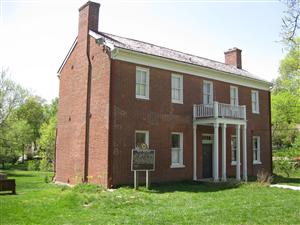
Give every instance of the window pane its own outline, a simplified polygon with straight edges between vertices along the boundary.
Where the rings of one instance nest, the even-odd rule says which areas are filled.
[[[146,84],[146,72],[144,71],[143,70],[141,74],[142,76],[141,80],[143,84]]]
[[[178,134],[172,134],[172,148],[180,148],[180,135]]]
[[[136,84],[136,95],[140,95],[139,86],[139,84]]]
[[[180,160],[179,162],[180,156],[179,155],[180,153],[179,149],[172,149],[172,164],[179,164]]]
[[[146,96],[146,92],[145,85],[141,84],[140,87],[140,95],[142,96]]]
[[[257,150],[254,150],[254,160],[257,161],[258,159],[258,154]]]
[[[236,153],[237,155],[236,150],[237,145],[236,141],[236,137],[232,137],[231,140],[232,155],[232,161],[236,161]]]
[[[142,145],[140,144],[146,144],[146,133],[137,132],[136,135],[136,146],[139,147]]]

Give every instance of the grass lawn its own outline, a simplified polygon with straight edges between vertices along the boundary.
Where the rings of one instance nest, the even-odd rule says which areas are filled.
[[[136,191],[127,187],[119,188],[113,192],[105,191],[98,187],[90,185],[83,185],[73,188],[64,187],[45,182],[45,175],[50,177],[52,173],[46,173],[15,170],[6,170],[10,178],[16,178],[17,186],[17,195],[0,194],[0,224],[71,224],[300,224],[300,192],[296,191],[276,188],[271,188],[253,183],[237,185],[215,185],[187,183],[153,186],[150,191],[143,189]]]

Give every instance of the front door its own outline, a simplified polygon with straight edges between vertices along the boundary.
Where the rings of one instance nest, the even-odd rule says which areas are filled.
[[[211,178],[212,176],[212,144],[208,144],[204,143],[202,145],[203,163],[203,178]]]

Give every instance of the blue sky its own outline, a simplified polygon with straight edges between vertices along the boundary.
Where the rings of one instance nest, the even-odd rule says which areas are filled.
[[[242,49],[243,68],[263,78],[270,80],[276,77],[280,61],[284,56],[283,46],[280,41],[281,18],[285,7],[280,1],[202,1],[198,0],[182,1],[167,0],[163,1],[145,0],[138,1],[134,0],[123,1],[117,0],[96,1],[101,3],[99,25],[99,29],[106,32],[149,42],[189,53],[224,62],[224,51],[235,46]],[[50,1],[34,0],[28,1],[0,0],[1,11],[0,34],[0,67],[9,68],[12,78],[35,93],[48,100],[58,96],[58,81],[56,72],[77,34],[78,24],[78,8],[86,1],[78,0],[69,1],[57,0]]]

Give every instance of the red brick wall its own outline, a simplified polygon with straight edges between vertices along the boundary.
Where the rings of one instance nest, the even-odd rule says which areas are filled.
[[[82,56],[81,51],[83,51],[81,46],[77,45],[65,65],[60,75],[59,105],[58,108],[57,141],[56,148],[56,180],[60,182],[75,184],[74,183],[82,182],[84,174],[84,155],[85,143],[86,121],[86,116],[87,76],[87,63],[84,56]]]
[[[109,141],[110,97],[110,58],[106,51],[106,49],[101,45],[96,44],[96,40],[91,37],[90,40],[90,48],[91,46],[90,56],[92,64],[92,77],[91,88],[90,131],[89,158],[89,164],[88,169],[89,173],[89,181],[93,183],[100,183],[104,185],[104,186],[108,186],[108,157]]]
[[[110,58],[103,46],[97,45],[94,38],[90,37],[88,33],[89,29],[96,30],[98,29],[99,4],[89,2],[79,9],[79,25],[77,43],[74,49],[63,68],[60,74],[60,85],[57,133],[56,160],[56,181],[73,184],[80,182],[86,181],[108,185],[108,153],[109,145],[110,81]]]
[[[112,60],[112,65],[112,134],[112,144],[111,149],[113,157],[113,185],[133,183],[133,173],[130,169],[131,150],[134,146],[134,138],[135,130],[149,130],[149,144],[151,148],[156,150],[156,170],[150,174],[153,182],[159,182],[181,180],[192,180],[193,145],[192,105],[202,103],[202,92],[203,78],[184,74],[184,104],[175,104],[171,103],[171,72],[155,68],[150,68],[150,100],[141,100],[135,98],[135,77],[136,65],[125,62]],[[248,133],[247,141],[248,155],[248,175],[255,175],[258,169],[264,167],[267,171],[271,171],[270,153],[271,154],[269,134],[270,125],[269,110],[269,91],[259,91],[260,103],[260,115],[252,114],[251,107],[251,88],[234,85],[239,87],[239,105],[247,105]],[[171,152],[170,148],[171,144],[171,132],[183,132],[184,140],[184,161],[185,168],[171,169]],[[229,95],[230,84],[218,81],[213,81],[214,85],[214,100],[225,103],[230,103]],[[262,166],[253,166],[252,161],[252,134],[261,136]],[[202,158],[201,137],[202,133],[213,133],[213,128],[206,128],[199,125],[197,130],[198,146],[198,177],[202,177]],[[234,128],[227,128],[227,166],[228,174],[234,176],[236,168],[230,165],[231,161],[230,135],[235,132]],[[221,128],[219,135],[220,140],[219,167],[221,176]]]

